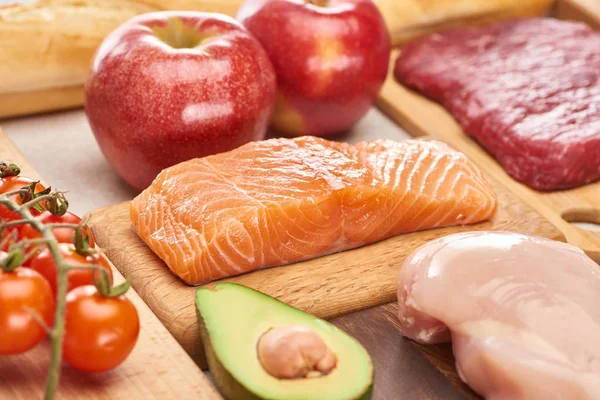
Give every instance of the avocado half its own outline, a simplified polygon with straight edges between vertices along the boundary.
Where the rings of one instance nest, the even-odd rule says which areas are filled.
[[[216,384],[226,399],[233,400],[258,399],[281,400],[336,400],[371,399],[374,370],[370,357],[364,348],[353,338],[332,324],[303,312],[258,291],[232,283],[218,283],[212,288],[201,288],[196,291],[196,301],[201,331],[201,335],[211,373]],[[327,375],[314,378],[288,379],[277,379],[265,371],[258,358],[257,345],[262,335],[271,328],[290,325],[299,325],[312,330],[319,335],[335,355],[337,360],[336,367]]]

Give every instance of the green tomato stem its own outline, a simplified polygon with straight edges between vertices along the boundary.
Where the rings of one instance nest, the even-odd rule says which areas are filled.
[[[57,287],[56,304],[54,320],[54,325],[50,332],[51,343],[51,358],[49,370],[47,378],[45,394],[45,400],[52,400],[56,392],[60,377],[61,364],[62,358],[62,347],[64,335],[66,297],[68,282],[68,273],[70,266],[66,264],[60,252],[58,244],[52,233],[52,228],[44,226],[44,224],[33,217],[29,210],[34,205],[42,201],[52,197],[52,195],[44,195],[30,201],[21,206],[7,198],[12,194],[8,193],[0,196],[0,203],[13,211],[17,212],[25,220],[41,233],[47,247],[53,256],[57,270]]]
[[[16,190],[4,193],[3,192],[3,197],[8,197],[16,195],[27,191],[27,187]]]
[[[30,224],[30,222],[25,220],[16,220],[18,221],[14,221],[4,222],[0,223],[0,230],[3,229],[14,226]]]
[[[57,243],[53,237],[51,229],[42,228],[44,238],[48,240],[48,248],[52,254],[57,266],[57,281],[56,306],[54,320],[54,325],[51,336],[52,342],[51,360],[46,385],[45,400],[51,400],[54,396],[59,382],[62,357],[62,347],[64,336],[65,315],[68,280],[68,272]]]
[[[43,195],[35,198],[23,204],[18,208],[21,210],[26,210],[28,211],[29,209],[34,207],[43,201],[51,200],[55,198],[55,194],[46,194],[48,195]],[[20,210],[16,209],[18,210],[13,210],[18,212]],[[30,215],[33,220],[33,215],[32,217],[30,213]]]
[[[7,162],[6,161],[2,161],[1,163],[0,161],[0,178],[4,178],[12,176],[17,176],[19,175],[21,171],[20,169],[16,164]]]
[[[37,238],[39,239],[31,239],[23,240],[19,242],[12,245],[11,247],[18,248],[24,248],[28,246],[35,245],[46,245],[46,240],[42,238]]]
[[[75,265],[65,264],[65,269],[70,270],[76,269],[79,270],[96,270],[100,272],[104,271],[104,272],[108,274],[105,269],[99,266],[95,265]]]
[[[38,313],[30,307],[26,306],[21,307],[34,318],[39,325],[43,328],[48,335],[52,335],[52,330]]]
[[[81,225],[77,224],[61,223],[52,223],[50,224],[49,224],[44,225],[53,229],[56,228],[71,228],[75,229]]]
[[[8,198],[23,191],[19,190],[0,195],[0,204],[19,214],[23,220],[19,222],[9,222],[0,224],[0,230],[9,226],[23,224],[29,224],[41,234],[41,238],[26,240],[16,245],[21,248],[30,245],[43,245],[47,247],[53,258],[57,271],[56,305],[54,319],[54,324],[52,328],[48,327],[41,318],[37,318],[42,326],[46,329],[51,339],[51,356],[50,365],[47,377],[44,400],[52,400],[56,393],[60,378],[62,358],[62,350],[64,338],[65,323],[66,298],[68,287],[68,272],[73,269],[92,269],[100,271],[100,279],[109,282],[109,274],[105,269],[97,265],[74,265],[66,263],[60,251],[59,244],[53,234],[53,229],[58,228],[70,227],[81,230],[80,224],[64,224],[60,223],[45,225],[31,214],[30,209],[37,206],[43,201],[57,201],[57,197],[62,193],[44,194],[20,205]],[[107,294],[111,296],[124,294],[129,286],[129,282],[124,283],[115,288],[106,288]],[[64,205],[68,204],[63,197]]]

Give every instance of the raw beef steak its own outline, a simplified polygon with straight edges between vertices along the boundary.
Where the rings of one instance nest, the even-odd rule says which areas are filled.
[[[487,26],[456,29],[423,37],[405,46],[395,65],[395,76],[398,81],[441,103],[453,114],[465,131],[492,153],[511,176],[537,190],[546,191],[572,188],[600,179],[600,34],[581,23],[560,21],[548,18],[535,19],[506,21]]]

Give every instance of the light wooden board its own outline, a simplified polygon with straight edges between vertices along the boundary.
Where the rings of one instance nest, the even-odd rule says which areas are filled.
[[[596,261],[600,263],[600,233],[575,226],[566,221],[600,223],[600,184],[594,184],[572,190],[553,193],[539,193],[513,180],[496,161],[465,135],[451,116],[443,109],[437,105],[393,82],[389,82],[384,88],[379,103],[381,109],[416,136],[431,134],[465,153],[470,159],[543,215],[563,232],[569,243],[579,247]]]
[[[491,0],[483,0],[466,2],[458,0],[374,0],[380,10],[388,28],[394,46],[399,46],[408,41],[425,34],[468,24],[473,25],[485,24],[509,18],[523,18],[543,15],[547,15],[554,4],[554,0],[525,0],[518,2]]]
[[[553,226],[500,185],[495,184],[500,204],[499,211],[493,221],[467,227],[454,227],[401,235],[369,246],[287,266],[262,270],[232,278],[227,280],[254,288],[319,317],[329,318],[393,301],[396,293],[396,278],[401,261],[412,250],[430,240],[455,232],[476,229],[510,230],[555,238],[563,237]],[[116,266],[132,283],[136,290],[181,344],[199,363],[203,366],[203,353],[197,328],[193,296],[195,288],[186,285],[170,272],[163,262],[141,241],[133,230],[129,216],[129,202],[91,212],[90,224],[98,243],[108,249],[107,254]],[[337,139],[355,142],[357,135],[362,141],[382,137],[401,139],[398,128],[390,124],[386,129],[354,131]]]
[[[600,0],[557,0],[554,10],[554,14],[557,18],[567,20],[573,20],[582,21],[587,23],[596,29],[600,29]]]
[[[122,399],[134,400],[151,399],[221,399],[204,374],[169,333],[133,289],[127,293],[138,311],[141,322],[141,331],[136,347],[124,364],[110,372],[99,374],[84,374],[65,365],[58,393],[56,398],[68,400],[81,399],[97,400]],[[29,352],[16,356],[0,356],[0,399],[23,400],[42,399],[50,353],[49,342],[44,342]],[[0,129],[0,160],[9,160],[17,163],[21,166],[23,176],[40,179],[35,170],[31,167]],[[119,272],[113,269],[116,282],[122,281],[123,277]]]
[[[497,162],[474,141],[467,136],[449,112],[439,105],[397,83],[393,77],[393,66],[400,50],[393,52],[388,78],[380,94],[378,105],[381,110],[414,136],[430,135],[449,144],[465,153],[470,159],[543,215],[563,232],[568,242],[581,248],[593,259],[600,263],[600,233],[576,227],[568,222],[579,222],[600,223],[600,182],[571,190],[548,193],[537,192],[511,178]],[[595,26],[600,27],[600,0],[562,0],[557,2],[556,17],[571,19],[577,16],[588,21],[596,21]],[[595,5],[593,10],[584,6]]]

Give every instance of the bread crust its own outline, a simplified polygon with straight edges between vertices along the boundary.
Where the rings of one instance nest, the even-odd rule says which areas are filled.
[[[192,9],[200,7],[204,10],[215,10],[219,9],[234,12],[239,1],[225,1],[219,7],[219,0],[177,1],[144,0],[140,1],[122,0],[41,0],[35,3],[12,5],[0,8],[0,76],[11,79],[0,79],[0,93],[23,92],[82,84],[86,76],[91,58],[104,37],[121,24],[133,16],[147,12],[170,9]]]
[[[87,75],[90,61],[104,37],[129,18],[142,13],[161,10],[198,10],[222,13],[234,16],[242,0],[39,0],[35,3],[8,5],[0,8],[0,78],[0,118],[61,109],[82,105],[82,87]],[[380,9],[396,45],[421,34],[449,26],[484,22],[507,17],[539,15],[549,10],[553,0],[374,0]]]

